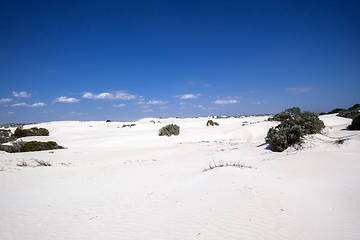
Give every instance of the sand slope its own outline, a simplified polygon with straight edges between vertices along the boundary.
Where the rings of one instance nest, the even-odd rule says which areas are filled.
[[[68,148],[64,150],[11,154],[0,152],[0,212],[0,239],[303,239],[360,239],[360,147],[360,132],[344,130],[351,120],[330,115],[321,117],[326,125],[325,133],[307,137],[302,149],[289,149],[282,153],[271,152],[263,142],[268,129],[277,123],[266,121],[267,117],[257,117],[218,119],[219,127],[205,127],[207,118],[187,119],[156,119],[159,123],[150,123],[150,119],[141,119],[133,128],[122,128],[123,122],[51,122],[36,125],[50,130],[50,136],[25,138],[31,140],[53,140]],[[181,135],[174,137],[159,137],[156,132],[169,122],[181,126]],[[236,162],[240,161],[253,168],[224,167],[202,172],[212,162]],[[40,159],[52,163],[51,167],[18,167],[17,162],[24,161],[34,166],[32,159]],[[335,144],[336,138],[349,136],[343,144]]]

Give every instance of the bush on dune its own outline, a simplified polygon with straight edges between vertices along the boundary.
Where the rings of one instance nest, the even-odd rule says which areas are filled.
[[[351,130],[360,130],[360,114],[358,114],[353,120],[351,124],[351,125],[348,126],[348,129]]]
[[[57,149],[63,149],[64,147],[58,145],[56,142],[52,141],[44,142],[35,141],[31,141],[26,143],[20,148],[20,152],[38,151],[50,150]]]
[[[160,129],[158,134],[160,135],[158,136],[166,136],[171,137],[169,136],[174,135],[176,136],[180,134],[180,127],[176,125],[172,124],[169,124],[165,126]]]
[[[47,129],[43,128],[39,128],[33,127],[35,128],[27,129],[17,128],[14,133],[14,136],[18,138],[29,136],[49,136],[49,131]]]
[[[286,110],[280,113],[275,115],[273,119],[281,122],[278,126],[270,128],[265,139],[266,143],[270,144],[272,150],[276,152],[281,152],[294,144],[302,142],[302,137],[305,135],[318,133],[325,127],[324,124],[315,113],[309,112],[307,111],[301,112],[300,108],[294,107]]]

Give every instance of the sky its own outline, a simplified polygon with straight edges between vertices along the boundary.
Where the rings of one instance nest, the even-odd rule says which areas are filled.
[[[313,1],[199,0],[166,0],[97,1],[91,0],[37,1],[3,0],[0,9],[0,124],[77,120],[81,121],[94,120],[130,121],[148,117],[168,117],[231,116],[278,113],[292,106],[314,112],[327,112],[337,107],[346,108],[360,102],[360,1],[341,0]]]

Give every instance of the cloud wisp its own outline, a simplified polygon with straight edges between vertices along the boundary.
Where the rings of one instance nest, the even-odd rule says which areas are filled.
[[[130,100],[135,99],[138,97],[134,95],[132,95],[123,91],[112,91],[110,92],[106,92],[98,94],[94,94],[90,92],[85,92],[82,97],[83,98],[87,99],[100,100]]]
[[[5,98],[0,100],[0,104],[6,104],[13,101],[13,99],[9,98]]]
[[[18,93],[15,91],[14,90],[12,94],[14,97],[25,98],[30,98],[32,94],[30,93],[25,92],[27,91],[22,91]]]
[[[239,101],[235,99],[231,99],[227,100],[223,99],[221,100],[217,100],[213,103],[220,105],[222,105],[231,104],[238,103]]]
[[[169,101],[160,101],[162,100],[158,101],[155,100],[151,101],[150,101],[146,104],[151,105],[163,105],[169,103]]]
[[[314,89],[311,87],[291,87],[286,89],[286,90],[290,92],[297,93],[303,93],[308,92]]]
[[[194,99],[199,97],[203,95],[199,93],[200,94],[188,94],[178,95],[174,96],[174,97],[182,99]]]
[[[43,107],[47,105],[48,104],[42,103],[38,103],[30,104],[32,105],[23,102],[21,103],[17,103],[10,106],[15,107]]]
[[[116,105],[113,105],[113,107],[118,107],[116,108],[124,107],[127,105],[125,104],[120,104]]]
[[[54,101],[53,99],[53,103],[76,103],[80,101],[80,99],[70,98],[65,97],[67,96],[62,96],[58,98],[57,97]]]

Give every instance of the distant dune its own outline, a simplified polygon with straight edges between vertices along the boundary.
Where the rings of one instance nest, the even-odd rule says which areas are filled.
[[[150,118],[132,122],[53,122],[24,126],[24,128],[41,127],[50,130],[50,136],[27,137],[23,140],[55,141],[67,149],[37,152],[13,153],[0,152],[0,226],[0,239],[196,239],[287,239],[312,239],[317,240],[360,239],[360,131],[345,130],[352,120],[330,115],[320,116],[326,126],[322,134],[311,135],[306,137],[302,147],[289,149],[281,153],[272,152],[265,143],[264,139],[269,128],[278,124],[267,120],[268,116],[214,119],[220,126],[205,126],[210,118],[160,119]],[[158,136],[158,130],[168,124],[180,125],[180,136]],[[202,171],[211,165],[221,165],[221,163],[242,163],[252,168],[226,167],[216,167],[212,170]],[[38,166],[34,160],[41,160],[52,166]]]

